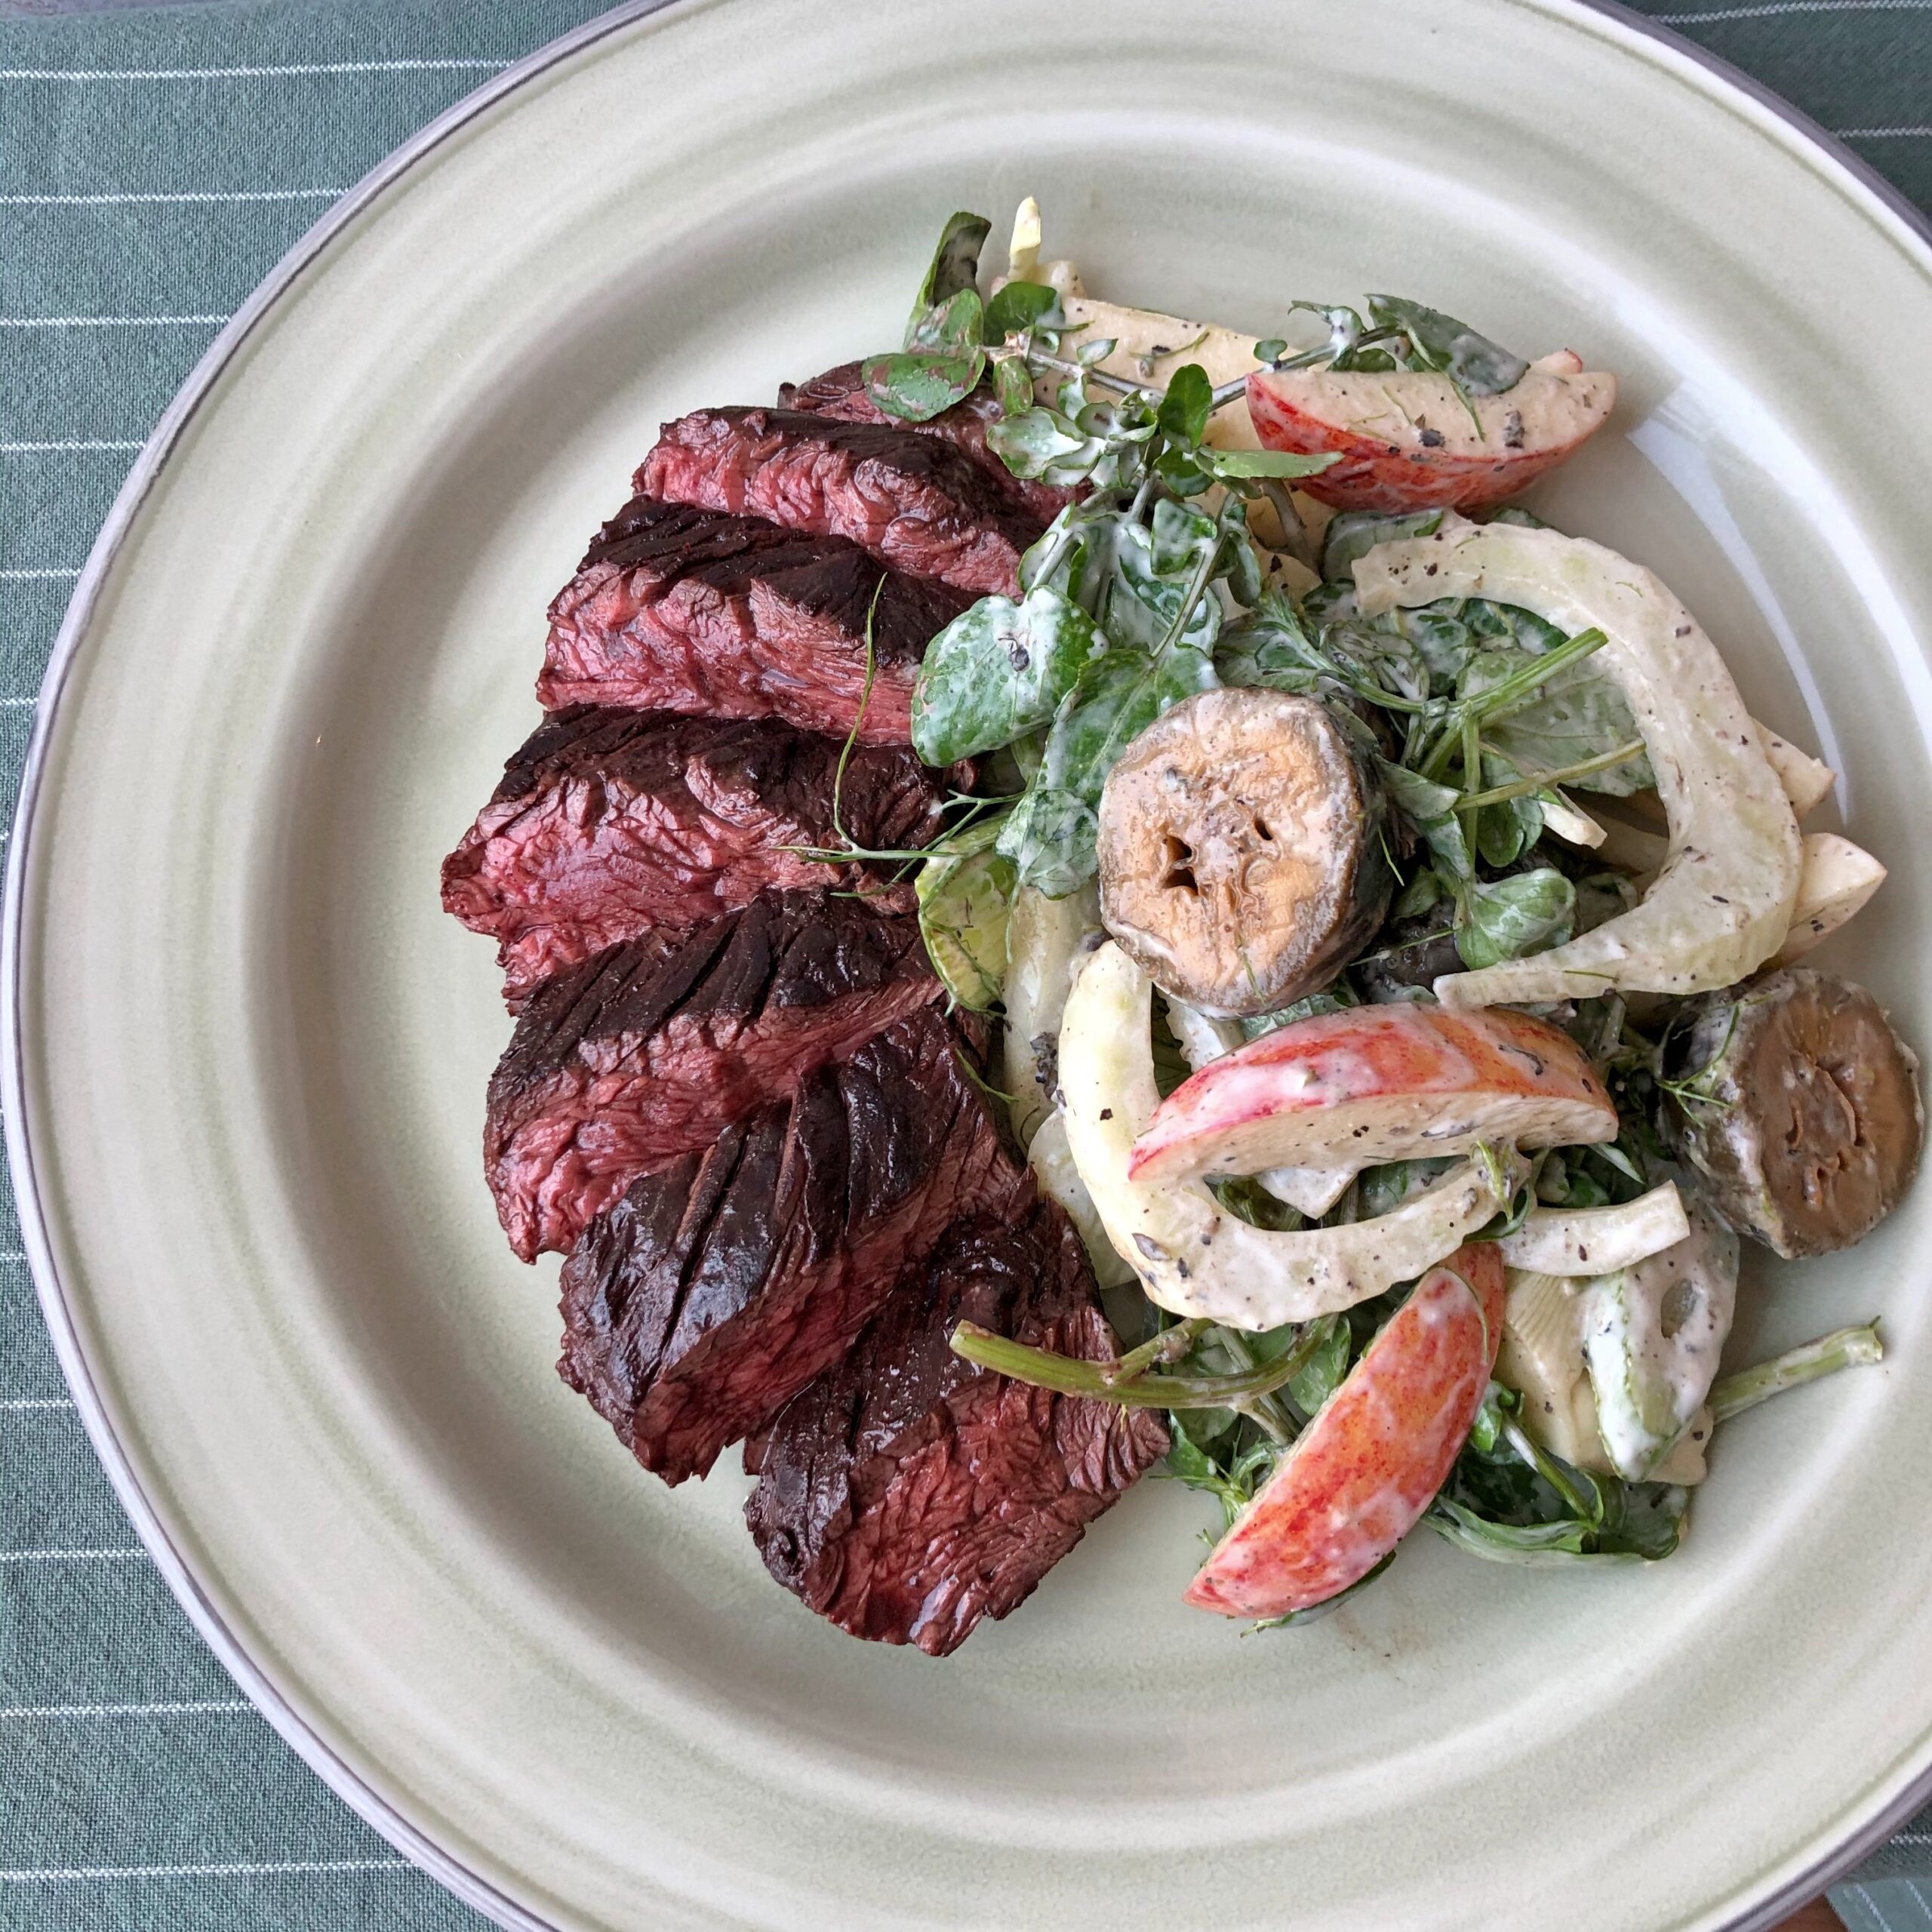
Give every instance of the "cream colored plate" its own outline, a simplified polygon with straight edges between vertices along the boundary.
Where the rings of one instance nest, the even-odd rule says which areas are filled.
[[[505,1035],[488,948],[438,912],[436,865],[531,722],[543,608],[663,419],[891,341],[938,223],[956,205],[1003,215],[1029,189],[1100,291],[1269,331],[1290,297],[1412,291],[1535,354],[1568,343],[1625,376],[1618,423],[1542,499],[1547,514],[1642,557],[1688,598],[1731,657],[1758,714],[1841,765],[1850,828],[1897,868],[1880,901],[1835,948],[1932,1045],[1925,814],[1932,551],[1924,535],[1932,254],[1901,214],[1774,110],[1617,18],[1513,0],[1120,0],[1107,9],[690,0],[580,35],[436,130],[309,243],[223,338],[145,459],[85,579],[53,675],[12,858],[10,1146],[40,1278],[85,1410],[144,1532],[215,1643],[297,1742],[387,1832],[509,1923],[580,1927],[937,1926],[1663,1928],[1750,1921],[1897,1813],[1932,1761],[1932,1348],[1923,1295],[1931,1192],[1852,1257],[1761,1281],[1743,1326],[1754,1352],[1881,1310],[1892,1364],[1789,1398],[1726,1429],[1684,1553],[1660,1568],[1548,1575],[1481,1564],[1424,1536],[1359,1605],[1307,1632],[1251,1638],[1180,1606],[1204,1509],[1175,1487],[1144,1483],[1016,1615],[944,1664],[847,1640],[768,1582],[738,1522],[741,1478],[665,1491],[555,1379],[552,1277],[507,1256],[477,1169],[483,1084]]]

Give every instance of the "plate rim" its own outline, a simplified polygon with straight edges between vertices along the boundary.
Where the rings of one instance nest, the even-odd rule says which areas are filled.
[[[368,1825],[408,1860],[495,1924],[516,1932],[563,1932],[446,1849],[345,1760],[285,1697],[208,1596],[143,1491],[95,1382],[51,1246],[25,1106],[29,1054],[21,1007],[22,964],[31,933],[24,911],[29,855],[56,716],[100,595],[133,522],[214,384],[251,334],[325,250],[384,192],[471,121],[561,63],[644,19],[689,3],[689,0],[626,0],[533,51],[443,110],[374,166],[288,249],[210,343],[144,441],[95,539],[66,605],[37,698],[14,814],[0,911],[0,1115],[24,1254],[57,1360],[87,1435],[143,1549],[202,1638],[281,1738]],[[1932,278],[1932,220],[1847,143],[1734,63],[1619,0],[1510,0],[1533,11],[1620,28],[1629,39],[1660,48],[1706,77],[1714,95],[1738,95],[1789,129],[1810,163],[1903,231],[1898,238]],[[1843,1876],[1932,1799],[1932,1755],[1895,1798],[1755,1906],[1726,1921],[1724,1932],[1764,1932]]]

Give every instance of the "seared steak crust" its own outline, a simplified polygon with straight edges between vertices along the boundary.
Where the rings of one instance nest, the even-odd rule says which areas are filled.
[[[1019,556],[1044,531],[1045,520],[1028,511],[975,463],[946,441],[900,426],[844,422],[823,414],[756,408],[700,409],[667,425],[633,481],[636,491],[663,500],[766,518],[797,531],[846,537],[897,569],[942,580],[970,592],[1017,594]]]
[[[813,1069],[840,1057],[940,992],[913,919],[874,912],[865,902],[817,891],[762,894],[746,906],[681,930],[657,929],[602,952],[541,986],[530,998],[489,1085],[485,1135],[485,1168],[511,1247],[525,1260],[544,1251],[568,1251],[586,1225],[645,1169],[711,1143],[729,1123],[793,1091]]]
[[[496,938],[512,1009],[543,980],[654,926],[686,926],[749,902],[764,888],[885,888],[884,877],[863,863],[827,865],[791,849],[839,844],[832,809],[841,747],[835,740],[774,721],[730,721],[582,706],[553,715],[512,758],[492,800],[442,868],[443,905],[469,928]],[[838,788],[839,823],[860,845],[889,849],[924,845],[938,833],[943,790],[909,749],[859,747],[852,753]],[[874,905],[908,911],[909,888]]]
[[[844,1060],[808,1075],[793,1096],[727,1128],[712,1145],[644,1175],[584,1232],[563,1269],[561,1376],[589,1399],[640,1461],[672,1484],[706,1472],[725,1445],[764,1426],[788,1399],[844,1352],[910,1263],[925,1256],[955,1217],[1003,1205],[1024,1189],[1023,1173],[1004,1150],[983,1100],[961,1071],[952,1028],[930,1009],[901,1020]]]
[[[959,404],[924,423],[901,426],[949,442],[996,481],[1004,491],[1044,521],[1048,521],[1075,498],[1076,492],[1023,479],[1015,475],[986,442],[989,426],[1001,420],[1001,412],[989,389],[982,386]],[[777,401],[780,409],[821,414],[846,421],[874,423],[895,422],[872,401],[864,386],[862,363],[854,361],[836,367],[801,384],[781,386]]]
[[[602,529],[571,581],[554,599],[538,699],[549,709],[586,702],[746,718],[774,716],[842,738],[857,724],[865,743],[905,744],[909,737],[910,697],[926,643],[971,602],[964,592],[890,568],[840,535],[808,534],[767,520],[639,495]],[[870,699],[866,697],[867,620],[870,620],[874,671]]]
[[[912,1270],[850,1353],[786,1406],[755,1449],[760,1481],[746,1506],[747,1522],[771,1574],[810,1607],[854,1635],[947,1654],[986,1617],[1004,1617],[1168,1445],[1164,1426],[1153,1414],[1033,1389],[970,1365],[949,1350],[947,1337],[961,1318],[1055,1351],[1103,1360],[1116,1352],[1078,1238],[1056,1203],[1040,1199],[1023,1217],[986,1217],[956,1226],[931,1260]]]

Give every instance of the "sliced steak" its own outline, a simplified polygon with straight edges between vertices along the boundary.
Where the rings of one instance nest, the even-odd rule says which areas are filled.
[[[1075,499],[1077,492],[1022,479],[1014,475],[987,443],[987,429],[1001,418],[1001,411],[989,389],[982,386],[958,405],[923,423],[901,426],[948,441],[998,482],[1004,491],[1046,522]],[[779,392],[779,408],[858,423],[891,423],[896,421],[878,408],[866,390],[861,363],[855,361],[840,365],[804,383],[783,385]]]
[[[1152,1414],[1030,1388],[968,1364],[949,1351],[947,1337],[961,1318],[1057,1352],[1103,1360],[1116,1352],[1078,1235],[1056,1204],[1040,1199],[1024,1217],[989,1217],[956,1226],[932,1259],[911,1272],[849,1355],[787,1405],[754,1452],[760,1480],[746,1506],[747,1521],[770,1573],[812,1608],[854,1635],[947,1654],[986,1617],[1004,1617],[1168,1445],[1164,1424]]]
[[[726,1128],[711,1146],[641,1177],[582,1236],[562,1272],[563,1378],[585,1394],[642,1464],[673,1483],[706,1471],[724,1446],[764,1426],[793,1395],[844,1353],[910,1263],[924,1257],[958,1214],[1000,1209],[1025,1191],[1024,1173],[1004,1150],[982,1096],[961,1071],[954,1029],[930,1009],[901,1020],[842,1060],[808,1075],[794,1095]]]
[[[485,1168],[509,1244],[521,1258],[570,1249],[586,1226],[646,1169],[712,1143],[731,1121],[794,1091],[804,1078],[939,995],[914,919],[873,912],[864,901],[817,891],[761,895],[746,906],[681,930],[658,929],[600,953],[542,986],[529,998],[489,1086],[485,1134]]]
[[[1029,512],[968,457],[945,441],[900,426],[844,422],[821,414],[731,407],[696,411],[667,425],[634,479],[636,491],[665,500],[764,517],[798,532],[845,537],[895,568],[975,592],[1017,594],[1020,555],[1044,531],[1045,520]]]
[[[570,583],[554,599],[538,699],[548,709],[586,702],[746,718],[776,716],[843,739],[857,724],[867,743],[906,743],[912,687],[928,641],[971,602],[968,593],[889,568],[842,536],[805,534],[770,521],[638,496],[602,529]],[[869,701],[865,699],[868,616],[872,624],[874,678]]]
[[[775,721],[733,721],[584,706],[555,714],[512,756],[493,798],[441,869],[444,906],[471,929],[496,938],[512,1009],[543,979],[654,926],[689,926],[721,910],[744,906],[764,888],[860,888],[890,895],[872,901],[881,909],[910,910],[910,891],[862,863],[828,865],[789,849],[841,844],[832,805],[837,783],[839,823],[854,842],[890,850],[924,845],[941,828],[942,782],[906,749],[856,748],[838,780],[839,743]]]

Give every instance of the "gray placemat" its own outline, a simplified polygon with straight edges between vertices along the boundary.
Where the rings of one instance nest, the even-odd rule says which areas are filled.
[[[221,322],[329,202],[414,129],[507,63],[598,11],[598,0],[328,1],[96,11],[100,0],[14,0],[0,23],[0,810],[10,819],[35,694],[72,582],[136,450]],[[67,1400],[28,1281],[11,1201],[0,1176],[0,1927],[30,1932],[186,1932],[187,1928],[469,1932],[484,1922],[406,1863],[324,1788],[235,1693],[140,1552]],[[1656,12],[1838,130],[1921,205],[1932,205],[1932,0],[1786,0]],[[1885,1882],[1847,1886],[1834,1897],[1849,1922],[1874,1932],[1932,1932],[1932,1817],[1887,1849]]]

